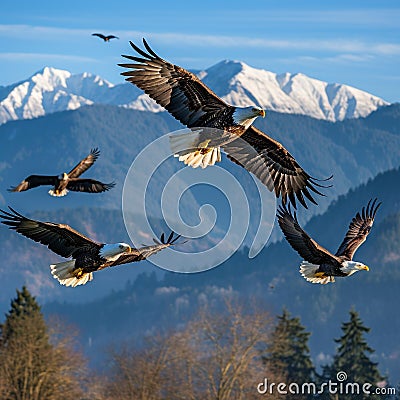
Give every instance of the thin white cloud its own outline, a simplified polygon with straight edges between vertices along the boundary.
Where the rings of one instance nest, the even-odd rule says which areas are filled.
[[[252,38],[240,36],[200,35],[195,34],[173,33],[155,33],[136,31],[123,31],[119,33],[120,37],[130,39],[140,37],[144,37],[168,44],[172,43],[187,44],[192,46],[205,47],[235,47],[269,49],[288,49],[316,51],[344,52],[357,53],[364,53],[392,55],[400,54],[400,44],[392,43],[371,43],[367,42],[343,39],[319,40],[315,39],[307,40],[300,40],[296,39],[292,40],[287,39],[283,40],[275,40],[260,38]]]
[[[376,47],[380,54],[391,55],[400,54],[399,48],[400,50],[400,45],[397,44],[384,43],[376,45]]]
[[[319,24],[339,24],[348,25],[352,27],[357,26],[383,27],[387,28],[391,27],[398,28],[398,22],[400,18],[400,8],[360,8],[336,10],[335,9],[327,10],[290,10],[286,9],[278,9],[265,11],[256,9],[250,10],[226,10],[226,16],[234,18],[239,18],[242,20],[247,20],[251,18],[254,22],[289,23],[304,23],[316,25]]]
[[[9,61],[13,62],[18,61],[30,61],[34,60],[36,61],[40,60],[47,61],[65,61],[88,62],[99,62],[99,60],[94,58],[86,57],[82,56],[59,54],[34,53],[30,53],[16,52],[17,53],[10,52],[5,53],[0,53],[0,60],[5,61]]]
[[[374,56],[370,54],[340,54],[334,57],[328,57],[327,59],[328,61],[347,62],[353,63],[355,62],[359,62],[361,63],[375,59],[375,56]]]
[[[161,35],[157,39],[161,41],[178,40],[184,41],[192,45],[197,41],[196,45],[204,47],[212,46],[219,47],[250,47],[264,49],[282,49],[305,50],[313,52],[318,52],[323,51],[328,52],[372,53],[370,54],[396,55],[400,55],[400,45],[391,43],[372,43],[357,41],[353,41],[345,39],[337,40],[271,40],[258,38],[236,37],[210,36],[200,36],[169,34]],[[150,35],[156,37],[158,35]]]
[[[380,55],[400,55],[400,44],[396,43],[378,42],[373,42],[358,40],[350,40],[345,38],[321,39],[270,39],[241,36],[206,35],[172,32],[154,33],[150,32],[123,30],[114,32],[123,40],[130,40],[143,37],[156,40],[161,43],[171,44],[176,43],[199,47],[230,48],[241,48],[278,49],[306,50],[310,52],[361,53],[366,53]],[[2,36],[25,37],[23,38],[39,36],[44,40],[51,40],[56,38],[65,37],[70,41],[72,36],[77,37],[87,36],[96,29],[75,29],[48,27],[25,25],[3,25],[0,25],[0,39]]]
[[[47,40],[52,39],[56,36],[58,37],[61,36],[69,39],[72,36],[78,36],[87,35],[89,31],[86,29],[76,29],[51,27],[43,26],[39,26],[18,24],[0,24],[0,36],[12,37],[17,38],[22,38],[26,39],[26,37],[33,38],[40,37]]]
[[[364,62],[373,60],[376,57],[370,54],[353,54],[347,53],[349,54],[340,54],[330,57],[320,57],[319,60],[331,63],[331,62],[342,63],[364,63]]]
[[[377,57],[370,54],[350,54],[340,54],[333,56],[326,57],[308,56],[303,56],[288,58],[279,58],[278,61],[290,64],[294,62],[302,64],[313,64],[320,63],[325,64],[330,63],[347,64],[362,63],[373,60]]]
[[[400,76],[392,75],[383,75],[379,76],[379,79],[384,80],[390,81],[397,80],[395,81],[400,81]]]

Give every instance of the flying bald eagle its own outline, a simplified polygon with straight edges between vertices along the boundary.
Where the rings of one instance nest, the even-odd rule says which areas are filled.
[[[296,209],[296,199],[307,208],[304,196],[313,203],[317,204],[309,191],[322,195],[315,187],[324,187],[302,169],[293,157],[282,145],[251,125],[259,115],[265,117],[265,111],[257,107],[235,107],[226,103],[213,92],[194,74],[159,57],[143,38],[143,43],[147,52],[130,42],[131,47],[142,57],[122,55],[135,63],[118,64],[131,70],[121,73],[127,80],[141,89],[182,123],[194,131],[170,137],[172,151],[180,160],[193,167],[212,165],[221,160],[220,148],[225,151],[230,159],[252,173],[278,197],[282,197],[283,205],[289,199]],[[215,128],[225,133],[210,135],[210,129],[204,131],[200,128]]]
[[[372,227],[376,213],[381,203],[376,204],[377,198],[371,204],[372,198],[368,203],[366,208],[363,207],[361,213],[358,212],[351,222],[347,232],[343,241],[334,255],[314,241],[300,226],[297,219],[296,213],[292,214],[284,205],[280,207],[277,214],[279,224],[287,240],[292,247],[305,260],[301,263],[300,272],[307,281],[314,283],[326,284],[335,281],[335,277],[344,277],[349,276],[360,270],[370,271],[367,265],[352,260],[355,252],[366,239]]]
[[[47,246],[51,251],[65,258],[73,257],[68,261],[50,265],[51,273],[62,285],[74,287],[85,284],[93,279],[93,272],[106,268],[143,260],[174,244],[181,235],[174,236],[173,231],[166,240],[163,233],[159,240],[152,239],[156,244],[136,249],[125,243],[108,244],[95,242],[67,225],[33,220],[25,217],[9,207],[11,213],[0,209],[1,222],[26,237]]]
[[[96,36],[104,40],[104,42],[108,42],[112,39],[119,39],[119,38],[113,35],[108,35],[106,36],[100,33],[93,33],[92,36]]]
[[[67,174],[65,172],[57,176],[31,175],[23,180],[17,187],[12,187],[7,191],[14,192],[22,192],[39,186],[48,185],[54,186],[55,187],[48,192],[51,196],[59,197],[65,196],[69,190],[79,192],[98,193],[110,190],[115,186],[114,182],[106,184],[96,180],[79,178],[79,176],[91,167],[100,155],[100,151],[96,148],[94,148],[87,157],[82,160]]]

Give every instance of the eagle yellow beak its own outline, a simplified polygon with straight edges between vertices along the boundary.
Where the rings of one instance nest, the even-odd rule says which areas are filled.
[[[263,109],[261,110],[260,111],[260,115],[263,119],[264,118],[266,114],[264,109]]]
[[[367,270],[365,271],[369,271],[369,267],[365,265],[364,265],[362,269]]]
[[[130,246],[128,246],[127,252],[130,253],[132,252],[132,250]]]

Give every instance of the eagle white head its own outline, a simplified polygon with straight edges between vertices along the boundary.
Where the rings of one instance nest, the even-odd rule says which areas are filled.
[[[68,180],[68,174],[64,172],[65,173],[60,174],[58,177],[58,179],[63,180],[63,181]]]
[[[106,244],[100,249],[99,254],[100,256],[108,261],[113,261],[117,260],[120,256],[120,255],[125,253],[128,252],[128,253],[132,251],[130,246],[128,244],[124,243],[116,243],[114,244]]]
[[[260,116],[264,118],[265,116],[265,110],[262,109],[257,107],[251,106],[249,107],[243,107],[245,108],[236,107],[236,108],[233,114],[233,119],[235,124],[243,126],[247,129],[251,126],[256,118]]]
[[[364,264],[360,262],[352,261],[344,261],[343,264],[343,268],[342,266],[341,271],[348,274],[349,276],[361,270],[369,271],[369,267]]]

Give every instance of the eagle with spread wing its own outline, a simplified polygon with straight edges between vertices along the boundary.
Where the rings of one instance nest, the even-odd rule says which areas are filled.
[[[0,209],[1,222],[22,235],[46,246],[55,253],[66,258],[73,257],[68,261],[50,265],[51,273],[62,285],[74,287],[85,284],[93,279],[93,272],[123,264],[141,261],[176,243],[180,236],[171,232],[167,239],[163,233],[159,240],[153,239],[155,244],[136,249],[125,243],[117,243],[113,244],[99,243],[85,236],[67,225],[49,222],[43,222],[27,218],[9,207],[11,213]]]
[[[256,118],[265,115],[265,111],[257,107],[235,107],[226,103],[211,90],[194,74],[159,57],[143,38],[144,51],[130,41],[131,46],[139,56],[122,55],[133,62],[118,64],[130,70],[121,73],[127,80],[141,89],[183,124],[190,128],[191,132],[171,136],[170,141],[173,154],[186,164],[195,167],[200,166],[204,168],[221,160],[220,148],[225,151],[230,159],[252,173],[278,197],[282,197],[283,205],[289,200],[296,209],[296,199],[307,209],[306,198],[313,203],[317,204],[310,192],[323,195],[317,188],[325,187],[303,170],[290,153],[279,143],[252,125]],[[217,133],[210,135],[210,129],[203,130],[200,128],[211,128],[215,131],[223,131],[222,135]]]
[[[305,232],[299,224],[297,218],[296,213],[293,214],[284,206],[279,207],[277,215],[279,224],[287,240],[292,247],[305,260],[301,263],[300,272],[307,281],[314,283],[326,284],[335,281],[335,277],[344,277],[349,276],[360,270],[369,270],[368,266],[360,262],[353,261],[354,254],[361,245],[366,239],[372,227],[376,213],[382,203],[376,204],[377,198],[372,203],[372,198],[364,208],[352,219],[347,232],[337,252],[333,254],[321,246]]]
[[[102,39],[103,39],[104,42],[108,42],[112,39],[120,39],[116,36],[112,35],[107,35],[107,36],[101,33],[93,33],[92,36],[96,36]]]
[[[106,184],[94,179],[80,178],[79,177],[92,166],[100,155],[100,151],[96,148],[94,148],[87,157],[82,160],[68,173],[63,173],[57,176],[31,175],[24,179],[18,186],[7,189],[11,192],[22,192],[36,187],[50,185],[54,187],[47,192],[52,196],[59,197],[65,196],[69,191],[93,193],[98,193],[110,190],[115,186],[114,182]]]

